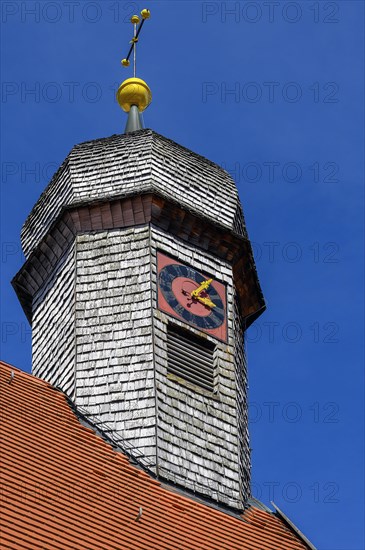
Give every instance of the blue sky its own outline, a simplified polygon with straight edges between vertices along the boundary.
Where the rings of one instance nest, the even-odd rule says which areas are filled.
[[[22,223],[51,176],[75,143],[123,132],[125,119],[114,99],[114,88],[132,72],[121,68],[120,59],[125,56],[131,34],[130,14],[149,6],[153,16],[145,25],[139,51],[139,74],[152,88],[153,102],[145,114],[145,125],[226,167],[236,179],[256,257],[257,267],[269,309],[248,332],[253,493],[268,505],[272,499],[321,550],[363,550],[363,404],[363,281],[362,244],[364,175],[363,170],[363,3],[355,1],[320,2],[181,2],[55,1],[2,2],[1,248],[1,358],[29,372],[31,364],[29,327],[9,282],[23,263],[19,238]]]

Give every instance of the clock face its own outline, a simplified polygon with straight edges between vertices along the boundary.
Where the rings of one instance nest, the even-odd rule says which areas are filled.
[[[191,267],[166,256],[158,252],[158,305],[159,309],[223,341],[227,342],[226,297],[226,290],[223,284],[202,274]]]

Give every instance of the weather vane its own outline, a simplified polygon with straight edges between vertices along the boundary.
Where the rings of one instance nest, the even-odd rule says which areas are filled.
[[[121,84],[117,92],[117,99],[119,104],[124,111],[128,113],[128,118],[125,131],[127,133],[142,129],[143,127],[142,113],[148,106],[151,102],[152,98],[151,92],[146,82],[141,79],[136,77],[136,51],[140,33],[146,20],[150,18],[150,11],[144,8],[141,12],[141,18],[137,15],[131,16],[131,22],[134,27],[133,37],[130,43],[131,45],[127,57],[120,61],[124,67],[129,67],[131,55],[133,51],[133,77],[126,80]]]

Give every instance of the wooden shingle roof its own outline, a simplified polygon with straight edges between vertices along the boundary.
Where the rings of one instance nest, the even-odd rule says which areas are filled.
[[[308,546],[280,517],[259,507],[249,507],[242,516],[235,516],[173,491],[130,462],[123,453],[119,452],[79,420],[62,393],[46,382],[0,362],[1,436],[1,468],[0,487],[1,511],[0,549],[26,550],[224,550],[308,550]]]
[[[82,204],[156,192],[168,199],[173,199],[192,212],[220,224],[227,230],[231,230],[246,237],[243,217],[236,186],[231,176],[220,166],[149,129],[145,129],[129,134],[116,135],[79,144],[73,148],[36,203],[23,226],[21,238],[24,255],[28,257],[58,217],[63,209]]]

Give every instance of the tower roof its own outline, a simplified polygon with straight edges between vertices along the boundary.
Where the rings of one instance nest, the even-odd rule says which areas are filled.
[[[63,209],[85,203],[156,191],[165,197],[179,202],[184,208],[242,236],[246,236],[241,208],[236,186],[230,175],[222,168],[205,158],[148,129],[130,134],[116,135],[79,144],[73,148],[33,208],[22,229],[22,247],[27,258],[52,225]]]
[[[262,506],[251,506],[241,515],[217,509],[195,499],[176,492],[172,487],[164,486],[136,464],[132,464],[123,452],[106,441],[93,425],[82,423],[62,392],[58,391],[48,383],[0,362],[0,395],[3,414],[1,445],[2,467],[1,471],[2,499],[2,541],[6,548],[17,550],[42,548],[56,550],[93,549],[98,550],[116,548],[131,549],[172,548],[188,550],[214,550],[218,548],[261,550],[307,550],[311,547],[281,517]]]

